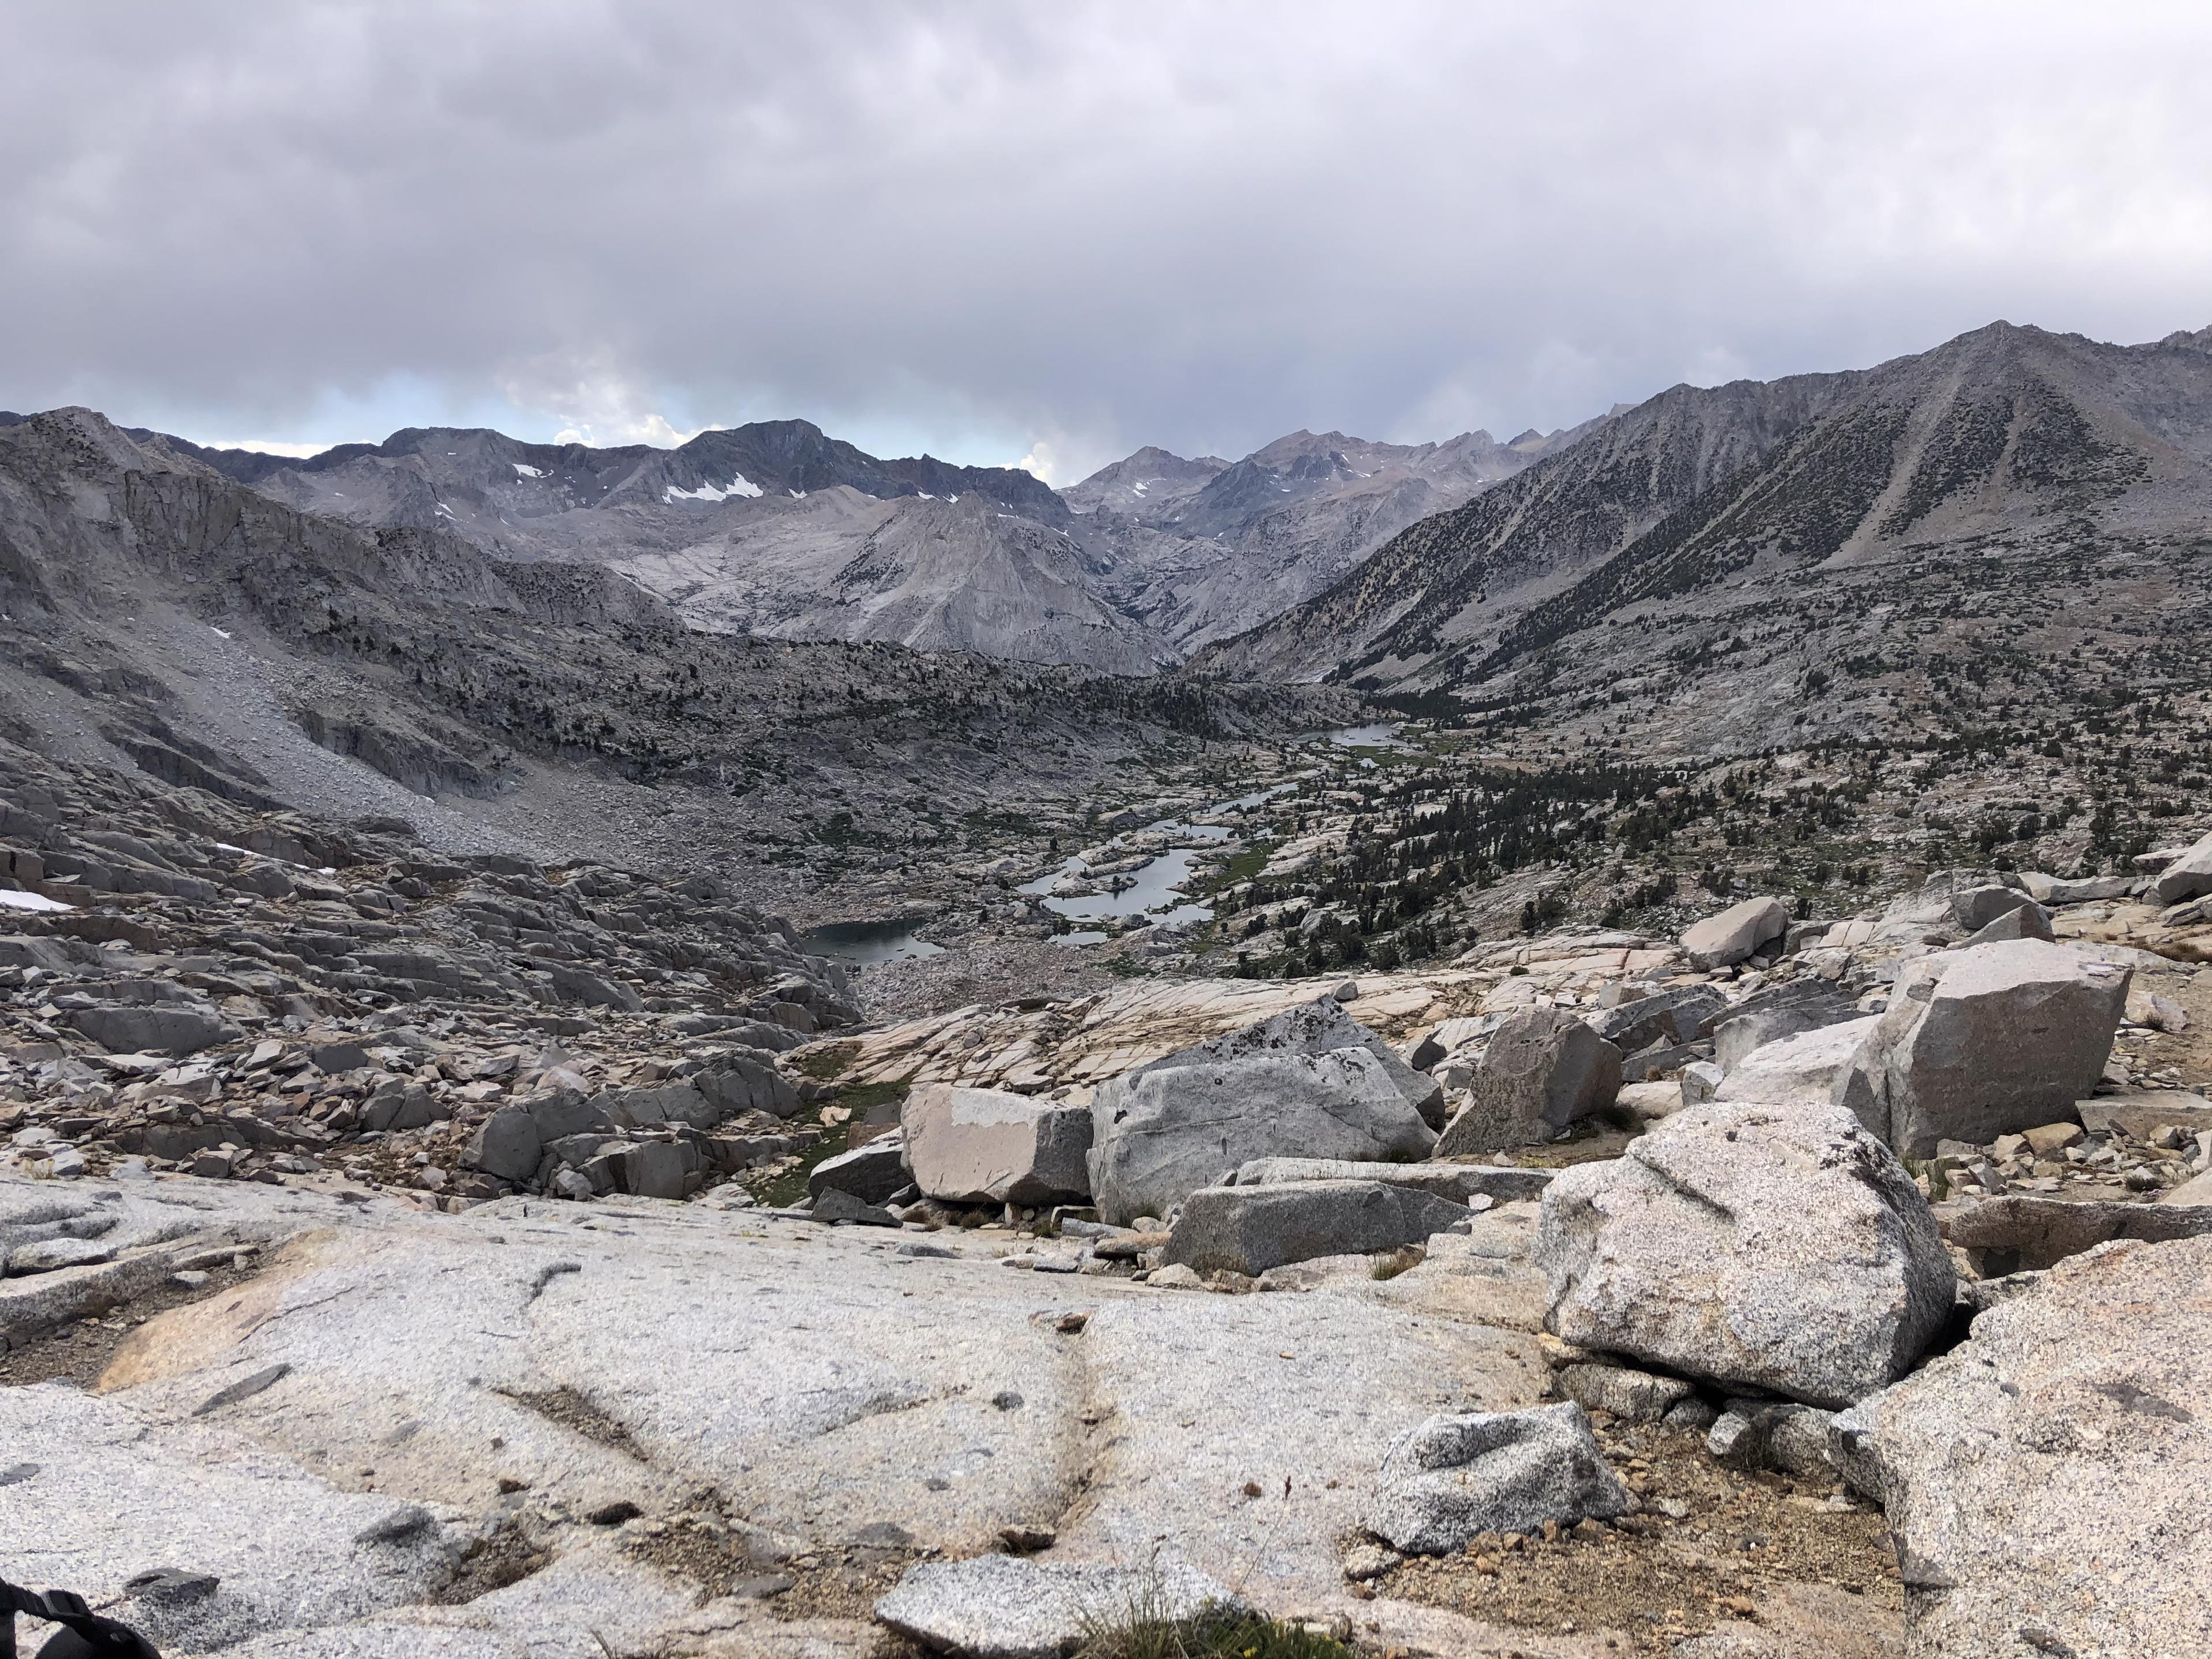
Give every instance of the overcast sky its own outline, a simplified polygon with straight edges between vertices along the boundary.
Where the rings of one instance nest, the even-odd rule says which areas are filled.
[[[1937,4],[1228,3],[620,0],[438,4],[100,0],[0,9],[0,409],[81,403],[205,441],[323,446],[421,423],[494,424],[524,438],[669,442],[704,425],[801,415],[876,452],[1036,466],[1064,483],[1143,443],[1235,456],[1299,426],[1404,441],[1565,425],[1671,385],[1854,366],[1918,349],[1996,318],[2131,342],[2212,321],[2212,7]]]

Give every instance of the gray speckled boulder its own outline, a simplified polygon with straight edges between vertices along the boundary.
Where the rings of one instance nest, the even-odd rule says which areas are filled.
[[[1422,1241],[1470,1218],[1470,1207],[1427,1192],[1374,1181],[1348,1180],[1202,1188],[1189,1194],[1172,1230],[1164,1260],[1203,1272],[1225,1270],[1256,1277],[1271,1267],[1328,1256],[1383,1252]]]
[[[1950,1659],[2013,1659],[2019,1655],[2200,1655],[2212,1650],[2212,1529],[2204,1526],[2206,1492],[2212,1490],[2212,1348],[2202,1339],[2212,1310],[2212,1237],[2158,1243],[2118,1243],[2058,1263],[2037,1288],[1975,1318],[1972,1340],[1836,1421],[1836,1437],[1854,1484],[1883,1494],[1907,1592],[1908,1654]]]
[[[1442,1128],[1445,1115],[1443,1086],[1435,1079],[1413,1067],[1378,1035],[1353,1018],[1334,996],[1323,996],[1258,1023],[1180,1049],[1139,1068],[1132,1075],[1217,1060],[1237,1060],[1261,1055],[1299,1054],[1316,1056],[1352,1048],[1363,1048],[1376,1058],[1392,1083],[1432,1128]]]
[[[1629,1146],[1622,1158],[1563,1170],[1546,1190],[1535,1259],[1550,1279],[1549,1328],[1574,1344],[1638,1357],[1687,1374],[1760,1388],[1823,1407],[1851,1403],[1901,1376],[1949,1316],[1955,1275],[1927,1204],[1890,1151],[1840,1108],[1712,1103],[1686,1108]]]
[[[1139,1214],[1162,1215],[1200,1188],[1211,1186],[1251,1159],[1270,1156],[1400,1162],[1425,1158],[1437,1138],[1376,1057],[1364,1048],[1348,1048],[1319,1055],[1282,1051],[1153,1068],[1109,1080],[1097,1090],[1091,1104],[1096,1139],[1088,1163],[1092,1194],[1103,1218],[1122,1224]]]
[[[1482,1531],[1532,1533],[1551,1520],[1567,1526],[1586,1517],[1609,1518],[1627,1511],[1633,1501],[1605,1461],[1582,1406],[1570,1402],[1515,1412],[1435,1416],[1395,1439],[1386,1453],[1363,1522],[1370,1531],[1407,1553],[1445,1553],[1458,1550]]]
[[[1472,1079],[1468,1103],[1446,1127],[1436,1155],[1455,1157],[1501,1150],[1551,1140],[1577,1121],[1611,1105],[1622,1083],[1622,1056],[1620,1049],[1571,1011],[1549,1007],[1528,1009],[1512,1016],[1492,1037]]]
[[[2060,945],[2023,939],[1960,948],[1907,963],[1893,999],[1842,1084],[1855,1097],[1846,1103],[1886,1124],[1886,1139],[1902,1158],[1926,1158],[1946,1138],[1984,1146],[2000,1135],[2075,1115],[2074,1103],[2094,1088],[2109,1058],[2131,975]]]
[[[1000,1555],[986,1555],[963,1561],[924,1563],[909,1569],[895,1588],[875,1604],[875,1616],[881,1623],[936,1651],[957,1654],[963,1659],[1059,1659],[1099,1631],[1129,1622],[1133,1614],[1188,1620],[1211,1609],[1226,1617],[1243,1612],[1243,1603],[1209,1576],[1184,1565],[1159,1562],[1143,1567],[1073,1565]]]

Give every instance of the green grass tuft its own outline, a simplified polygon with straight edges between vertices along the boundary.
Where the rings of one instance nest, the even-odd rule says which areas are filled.
[[[1177,1621],[1136,1616],[1122,1626],[1089,1633],[1077,1659],[1358,1659],[1357,1649],[1333,1637],[1312,1633],[1304,1627],[1255,1616],[1235,1620]]]

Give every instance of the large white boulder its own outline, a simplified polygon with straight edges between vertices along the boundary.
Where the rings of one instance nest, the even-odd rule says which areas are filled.
[[[901,1111],[906,1159],[916,1186],[927,1196],[953,1201],[1038,1204],[1089,1194],[1086,1158],[1091,1144],[1091,1118],[1089,1110],[999,1091],[938,1084],[917,1086],[908,1095]]]
[[[1097,1632],[1127,1623],[1134,1608],[1164,1620],[1236,1615],[1244,1605],[1230,1589],[1185,1563],[1155,1559],[1137,1566],[1066,1563],[994,1554],[961,1561],[926,1561],[913,1566],[875,1606],[875,1615],[884,1626],[933,1650],[958,1654],[965,1659],[1054,1659],[1082,1645]]]
[[[2036,1289],[1975,1317],[1971,1340],[1836,1420],[1831,1448],[1859,1483],[1883,1496],[1905,1587],[1908,1655],[1949,1659],[2013,1659],[2021,1655],[2179,1656],[2212,1653],[2212,1530],[2203,1523],[2212,1469],[2212,1348],[2202,1339],[2212,1307],[2212,1237],[2158,1243],[2117,1243],[2059,1262]]]
[[[1212,1185],[1250,1159],[1274,1157],[1407,1162],[1427,1158],[1437,1138],[1378,1058],[1363,1047],[1316,1054],[1278,1051],[1180,1065],[1163,1064],[1107,1081],[1091,1103],[1096,1138],[1088,1162],[1091,1194],[1104,1218],[1123,1223],[1140,1214],[1163,1215],[1196,1189]]]
[[[1650,1360],[1686,1374],[1770,1390],[1819,1406],[1846,1405],[1903,1375],[1949,1315],[1954,1275],[1928,1205],[1891,1152],[1838,1108],[1712,1102],[1685,1108],[1630,1145],[1622,1158],[1565,1170],[1547,1188],[1536,1254],[1550,1283],[1549,1328],[1569,1342]]]
[[[1746,960],[1767,945],[1783,939],[1789,925],[1788,911],[1781,901],[1769,896],[1745,900],[1692,926],[1680,937],[1683,949],[1698,966],[1709,969],[1731,965]]]
[[[2130,973],[2061,945],[2031,939],[1971,946],[1911,961],[1901,971],[1888,1009],[1870,1032],[1837,1095],[1906,1158],[1926,1158],[1946,1138],[1984,1146],[1999,1136],[2074,1115],[2074,1102],[2089,1093],[2103,1073],[2125,1004]]]

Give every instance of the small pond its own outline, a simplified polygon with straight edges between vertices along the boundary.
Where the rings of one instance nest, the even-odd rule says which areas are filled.
[[[924,924],[920,919],[837,923],[814,929],[800,936],[801,950],[849,964],[863,966],[894,961],[916,959],[939,954],[944,947],[921,937],[918,929]]]
[[[1188,879],[1200,849],[1180,848],[1165,851],[1132,871],[1099,878],[1100,884],[1116,890],[1071,897],[1043,897],[1045,908],[1074,921],[1097,921],[1112,918],[1140,918],[1147,923],[1170,926],[1211,921],[1213,909],[1208,905],[1182,902],[1177,889]],[[1185,823],[1170,818],[1146,825],[1133,835],[1161,834],[1178,839],[1216,842],[1230,840],[1236,832],[1227,826]],[[1082,874],[1085,867],[1078,858],[1070,858],[1058,869],[1023,885],[1018,890],[1029,896],[1045,896],[1064,876]],[[1076,945],[1098,943],[1107,936],[1102,932],[1087,930],[1054,936],[1055,942]],[[1249,807],[1276,792],[1267,791],[1228,805]]]
[[[1403,721],[1392,721],[1334,729],[1328,733],[1329,743],[1340,747],[1377,747],[1394,748],[1404,746],[1397,734],[1403,726]]]

